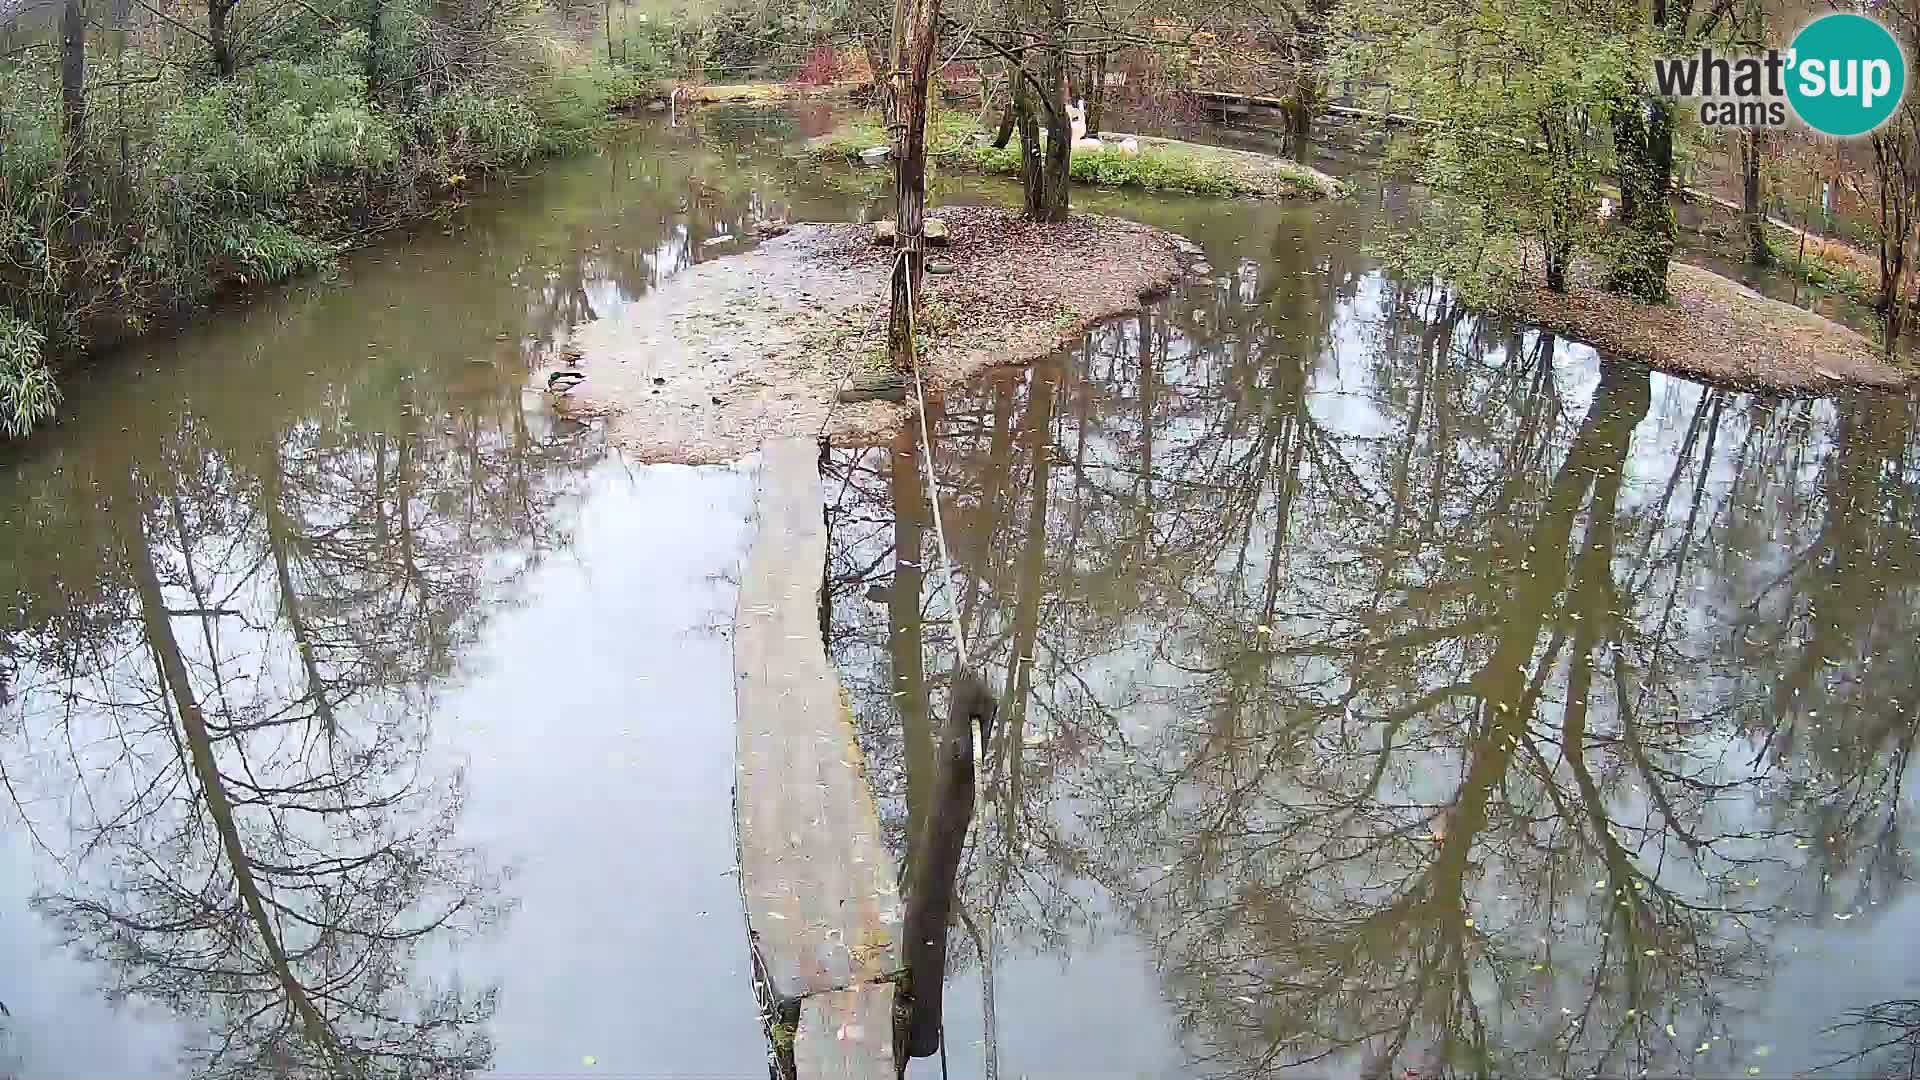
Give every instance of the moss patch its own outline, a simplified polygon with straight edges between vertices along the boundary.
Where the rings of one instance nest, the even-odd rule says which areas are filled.
[[[1151,137],[1134,136],[1141,146],[1138,154],[1123,153],[1116,143],[1125,136],[1108,135],[1106,149],[1074,152],[1069,171],[1074,180],[1099,186],[1222,196],[1334,198],[1344,191],[1340,182],[1311,168],[1274,156]],[[1017,142],[995,150],[970,115],[942,111],[929,119],[928,155],[938,166],[998,175],[1018,175],[1021,163]],[[864,148],[888,144],[886,129],[869,115],[844,120],[835,130],[807,143],[807,154],[824,159],[853,157]]]

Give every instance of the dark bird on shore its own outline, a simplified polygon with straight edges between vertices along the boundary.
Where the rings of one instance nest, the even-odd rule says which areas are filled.
[[[548,379],[548,391],[564,395],[586,380],[587,376],[582,372],[571,370],[565,370],[552,373]]]

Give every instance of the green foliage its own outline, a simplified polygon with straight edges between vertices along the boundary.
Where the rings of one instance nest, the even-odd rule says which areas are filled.
[[[1401,0],[1343,8],[1335,36],[1346,43],[1334,62],[1337,76],[1386,80],[1397,108],[1433,122],[1399,141],[1390,160],[1435,196],[1420,228],[1382,251],[1408,271],[1440,273],[1473,295],[1495,292],[1522,261],[1559,287],[1579,250],[1596,242],[1597,187],[1608,153],[1615,103],[1641,76],[1651,43],[1623,25],[1603,32],[1604,9],[1584,20],[1552,0],[1483,0],[1438,12]]]
[[[1073,180],[1104,187],[1120,187],[1215,196],[1273,194],[1273,178],[1242,175],[1229,164],[1230,156],[1201,147],[1181,147],[1148,143],[1136,154],[1128,154],[1112,143],[1097,151],[1077,150],[1070,159],[1069,174]],[[1017,138],[1001,149],[981,140],[981,130],[972,115],[944,111],[929,118],[928,140],[929,157],[941,166],[998,175],[1019,175],[1022,160]],[[809,155],[821,159],[852,157],[864,148],[888,143],[888,133],[871,117],[859,117],[845,122],[828,135],[810,143]],[[1320,193],[1325,181],[1289,163],[1277,160],[1263,163],[1263,170],[1303,191]]]
[[[53,416],[61,395],[56,382],[43,357],[44,336],[37,328],[0,307],[0,436],[21,437],[39,423]]]
[[[231,276],[240,284],[275,283],[328,266],[334,254],[332,245],[297,233],[283,224],[265,217],[220,219],[210,231],[210,240],[215,253],[235,268]]]
[[[421,120],[449,167],[495,168],[525,164],[540,151],[543,137],[540,119],[530,102],[501,97],[475,89],[457,89],[427,106]]]
[[[154,319],[232,286],[272,283],[329,266],[341,234],[408,219],[470,172],[522,167],[539,155],[582,146],[605,123],[609,107],[651,93],[651,83],[638,72],[570,61],[571,51],[528,32],[527,8],[384,0],[379,101],[370,99],[366,71],[369,53],[362,0],[301,6],[273,29],[277,37],[242,50],[249,60],[232,79],[209,79],[199,46],[141,44],[90,58],[85,183],[68,182],[57,80],[46,66],[0,68],[0,435],[16,435],[51,414],[60,397],[44,358],[82,350],[146,329]],[[446,62],[450,40],[463,49],[491,41],[454,65]],[[451,30],[437,21],[452,16],[467,20]]]

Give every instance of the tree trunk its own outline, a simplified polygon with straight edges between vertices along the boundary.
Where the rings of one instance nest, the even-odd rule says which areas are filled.
[[[1908,245],[1914,223],[1915,193],[1907,160],[1914,152],[1909,131],[1904,124],[1890,124],[1872,134],[1879,201],[1879,256],[1880,286],[1877,306],[1885,318],[1885,345],[1890,350],[1903,334],[1907,307],[1903,300],[1909,268]],[[1805,226],[1803,221],[1802,242],[1804,247]]]
[[[1742,162],[1743,195],[1742,216],[1748,239],[1748,261],[1761,267],[1774,263],[1774,255],[1765,232],[1765,211],[1763,197],[1762,172],[1763,133],[1757,127],[1743,130],[1739,138]]]
[[[61,23],[62,37],[60,63],[62,114],[61,132],[64,152],[65,201],[71,216],[67,239],[70,247],[77,247],[86,240],[85,211],[92,201],[87,146],[87,112],[85,92],[86,68],[85,13],[83,0],[65,0]]]
[[[369,102],[378,103],[380,96],[380,64],[384,8],[384,0],[367,0],[366,32],[369,38],[365,63],[366,95]]]
[[[1025,216],[1033,220],[1041,220],[1045,201],[1045,171],[1043,161],[1043,149],[1040,142],[1038,118],[1035,112],[1035,94],[1024,70],[1016,70],[1013,94],[1014,108],[1021,141],[1021,179],[1023,191]]]
[[[228,27],[228,17],[233,5],[233,0],[208,0],[207,6],[208,22],[208,40],[216,73],[220,78],[231,78],[235,72],[235,65]]]
[[[1089,138],[1098,136],[1102,130],[1106,76],[1108,61],[1107,53],[1103,50],[1092,59],[1089,65],[1089,83],[1087,94],[1086,134]]]
[[[1051,24],[1046,53],[1047,61],[1045,74],[1041,81],[1054,96],[1047,118],[1048,132],[1046,145],[1040,211],[1035,220],[1052,223],[1064,222],[1068,219],[1070,165],[1073,139],[1067,112],[1067,63],[1066,40],[1068,12],[1066,0],[1051,0]]]
[[[921,287],[924,258],[924,213],[926,198],[925,136],[938,0],[896,0],[896,52],[893,79],[894,132],[893,151],[895,189],[896,255],[892,274],[889,331],[889,354],[895,370],[906,371],[914,359],[914,315]]]
[[[1672,205],[1673,103],[1639,93],[1622,104],[1615,116],[1615,145],[1621,193],[1620,231],[1615,243],[1607,284],[1609,290],[1646,303],[1665,303],[1668,298],[1668,270],[1676,239],[1676,223]]]
[[[993,149],[1003,149],[1009,144],[1015,128],[1015,110],[1013,102],[1009,100],[1002,110],[992,143]]]

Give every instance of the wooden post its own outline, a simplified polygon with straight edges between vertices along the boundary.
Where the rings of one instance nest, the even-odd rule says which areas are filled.
[[[896,0],[894,42],[892,149],[895,186],[896,257],[890,287],[889,355],[896,372],[905,373],[914,361],[913,316],[923,278],[926,187],[925,150],[929,87],[939,0]]]

